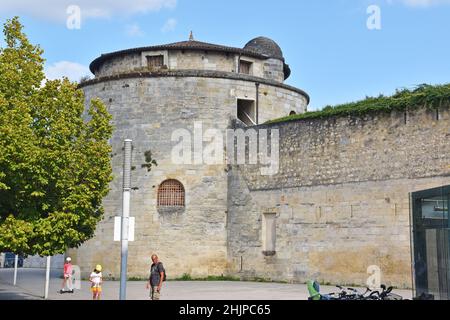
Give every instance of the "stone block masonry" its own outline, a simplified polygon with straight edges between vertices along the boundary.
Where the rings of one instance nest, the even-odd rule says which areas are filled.
[[[341,117],[327,119],[303,120],[271,125],[266,127],[280,129],[280,173],[270,177],[261,176],[257,166],[237,166],[229,173],[228,216],[228,256],[231,261],[231,273],[240,275],[244,278],[258,277],[280,281],[303,282],[312,279],[333,283],[364,285],[368,277],[367,268],[374,264],[381,268],[383,282],[400,287],[408,288],[412,286],[409,193],[416,191],[450,184],[450,116],[448,108],[442,110],[438,121],[434,111],[422,108],[410,112],[406,125],[404,114],[399,112],[385,113],[374,113],[363,116]],[[276,212],[276,255],[269,256],[263,255],[263,244],[266,236],[263,232],[263,215],[268,212]]]
[[[137,168],[132,172],[133,186],[131,213],[136,219],[135,242],[129,244],[129,276],[146,278],[151,254],[157,252],[168,266],[171,277],[180,277],[185,273],[194,276],[223,275],[228,269],[226,225],[228,188],[226,164],[209,166],[205,164],[182,165],[174,164],[171,158],[172,148],[177,144],[171,141],[171,136],[175,129],[186,129],[193,132],[195,122],[201,122],[204,130],[212,128],[221,130],[224,135],[237,115],[237,99],[241,97],[255,99],[255,83],[247,79],[198,76],[192,73],[149,77],[99,78],[83,87],[87,101],[97,97],[104,101],[113,117],[114,132],[111,142],[113,150],[112,166],[115,179],[110,185],[111,191],[104,201],[105,217],[98,227],[94,238],[75,250],[68,251],[75,263],[81,266],[83,274],[90,273],[96,264],[103,264],[105,276],[117,277],[119,273],[120,245],[113,242],[114,216],[121,216],[123,140],[127,138],[134,141],[133,165]],[[292,109],[300,113],[306,110],[307,99],[301,93],[271,82],[260,86],[262,92],[259,101],[259,119],[265,121],[288,114]],[[176,214],[167,214],[157,209],[157,194],[159,185],[167,179],[175,179],[182,183],[186,192],[186,209]],[[150,173],[140,165],[145,162],[143,154],[150,149],[159,165]]]
[[[259,166],[236,166],[197,164],[175,164],[170,157],[173,149],[172,134],[176,129],[186,129],[192,133],[196,122],[202,124],[203,130],[217,129],[224,133],[228,129],[255,123],[259,124],[294,113],[306,113],[309,97],[305,92],[284,83],[291,72],[278,45],[268,38],[260,37],[252,40],[242,49],[210,44],[191,40],[172,44],[130,49],[103,55],[93,61],[90,67],[96,78],[82,84],[87,103],[94,98],[100,98],[113,116],[114,133],[111,139],[114,180],[110,184],[110,193],[104,200],[105,216],[98,226],[94,238],[68,253],[86,277],[98,263],[103,265],[104,277],[118,277],[120,262],[120,244],[113,242],[114,216],[121,216],[123,139],[134,140],[131,215],[136,218],[135,242],[129,244],[129,277],[147,278],[151,253],[158,253],[172,279],[187,273],[194,277],[229,275],[246,279],[260,278],[279,281],[304,282],[313,278],[325,282],[363,286],[368,278],[367,267],[375,265],[381,269],[383,282],[400,287],[411,287],[411,252],[409,206],[409,194],[415,191],[450,184],[450,116],[448,104],[437,111],[424,108],[411,109],[407,112],[373,112],[360,116],[345,116],[303,120],[260,126],[256,129],[278,129],[280,138],[280,157],[278,174],[263,177]],[[185,205],[174,209],[158,207],[158,189],[169,179],[182,190]],[[149,149],[159,165],[149,172],[141,166]]]

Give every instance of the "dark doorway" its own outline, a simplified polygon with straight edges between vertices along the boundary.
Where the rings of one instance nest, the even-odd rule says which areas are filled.
[[[443,187],[412,193],[411,197],[412,219],[413,247],[413,271],[415,283],[415,290],[417,296],[425,293],[434,295],[436,300],[446,300],[450,299],[450,267],[449,218],[450,186]]]

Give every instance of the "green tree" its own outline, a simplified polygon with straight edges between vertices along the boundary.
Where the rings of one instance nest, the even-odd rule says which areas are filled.
[[[46,81],[43,71],[44,61],[41,48],[30,43],[23,31],[19,19],[15,17],[4,24],[5,47],[0,48],[0,251],[9,251],[25,254],[38,254],[42,256],[64,253],[67,248],[77,247],[87,240],[93,237],[96,226],[103,216],[102,199],[107,195],[112,177],[111,158],[111,149],[108,143],[113,130],[110,124],[111,116],[102,102],[98,100],[92,100],[86,111],[84,93],[67,79],[50,81]]]

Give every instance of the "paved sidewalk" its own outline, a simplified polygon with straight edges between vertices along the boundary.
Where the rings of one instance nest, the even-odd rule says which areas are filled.
[[[200,282],[168,281],[163,284],[162,300],[306,300],[308,296],[306,285],[298,284],[288,284],[241,282]],[[45,269],[18,269],[17,287],[12,287],[13,269],[0,269],[0,300],[19,300],[42,299],[44,293],[45,277]],[[81,290],[76,290],[74,294],[59,294],[62,282],[59,271],[52,269],[49,291],[49,300],[88,300],[92,298],[89,289],[89,284],[86,280],[81,283]],[[127,300],[148,300],[149,291],[145,289],[145,281],[128,281],[127,286]],[[103,287],[103,300],[117,300],[119,296],[119,289],[120,283],[116,281],[105,281]],[[407,290],[394,290],[407,299],[411,299],[412,293]],[[323,286],[321,291],[326,292],[335,291],[335,287]]]

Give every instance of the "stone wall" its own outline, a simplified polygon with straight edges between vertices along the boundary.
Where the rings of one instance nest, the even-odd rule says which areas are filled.
[[[448,106],[438,112],[422,108],[406,112],[372,113],[362,116],[344,116],[257,126],[257,129],[280,129],[280,171],[272,176],[262,176],[259,166],[237,166],[196,164],[176,165],[171,158],[172,149],[177,142],[170,141],[174,129],[193,131],[194,122],[201,122],[203,130],[215,128],[223,132],[232,126],[237,116],[237,99],[259,101],[259,123],[285,116],[292,112],[305,113],[309,98],[303,91],[283,84],[283,62],[272,58],[254,66],[254,75],[236,74],[237,55],[176,51],[164,53],[169,69],[159,72],[143,72],[143,53],[111,58],[102,65],[94,80],[83,83],[87,101],[98,97],[104,101],[112,115],[115,129],[112,139],[114,180],[110,185],[111,191],[104,201],[106,212],[96,231],[96,236],[78,249],[67,252],[86,275],[97,264],[102,264],[106,277],[118,277],[120,262],[120,244],[113,242],[114,217],[121,215],[123,140],[127,138],[134,140],[131,214],[136,220],[136,241],[129,245],[129,276],[147,277],[151,253],[158,253],[166,265],[171,279],[187,273],[195,277],[228,273],[246,278],[262,278],[281,281],[302,282],[314,278],[323,282],[364,285],[368,276],[367,267],[375,264],[381,268],[383,282],[402,287],[411,287],[411,256],[409,210],[409,192],[450,184],[450,115]],[[186,207],[183,211],[165,212],[157,209],[157,188],[165,179],[176,179],[183,184],[186,191]],[[265,216],[276,217],[275,250],[265,250],[272,245],[265,245]],[[159,165],[149,173],[143,168],[144,152],[151,150]]]
[[[236,117],[236,111],[237,99],[247,99],[256,101],[258,91],[259,115],[259,124],[277,118],[287,116],[293,111],[298,114],[306,112],[309,101],[308,95],[300,89],[276,82],[272,80],[264,80],[260,78],[247,75],[222,72],[195,70],[185,70],[183,71],[145,72],[134,72],[117,75],[100,77],[84,83],[82,88],[86,88],[94,84],[105,83],[118,80],[123,81],[126,89],[126,80],[139,78],[141,82],[145,79],[148,81],[159,81],[164,82],[167,78],[182,79],[197,79],[196,81],[203,83],[211,82],[210,88],[210,92],[195,92],[196,95],[203,96],[210,96],[215,93],[221,91],[223,95],[217,97],[217,102],[222,104],[232,117]],[[105,103],[109,100],[114,101],[114,96],[106,97]],[[168,88],[172,92],[175,90],[183,90],[183,88]],[[119,91],[115,95],[120,95],[123,88],[117,88]],[[214,112],[209,117],[215,117]],[[259,89],[257,90],[256,84],[259,84]]]
[[[169,69],[174,70],[209,70],[231,72],[237,72],[234,54],[229,54],[214,52],[208,52],[185,50],[184,52],[180,50],[169,50]]]
[[[97,97],[104,101],[113,117],[114,132],[111,142],[113,153],[112,163],[115,180],[110,184],[111,191],[104,201],[105,216],[98,226],[95,237],[76,250],[69,250],[68,254],[73,258],[73,263],[80,266],[84,275],[97,264],[102,264],[107,277],[118,277],[120,265],[120,244],[113,242],[114,216],[121,216],[123,140],[127,138],[134,140],[134,151],[132,179],[134,190],[132,194],[131,215],[136,218],[136,241],[129,244],[129,276],[147,277],[151,253],[157,252],[167,265],[171,278],[187,273],[193,276],[221,275],[228,269],[226,220],[228,184],[225,164],[217,165],[191,164],[177,165],[172,162],[171,151],[178,142],[171,142],[171,135],[175,129],[186,129],[193,132],[194,122],[201,122],[204,130],[212,128],[225,132],[236,117],[236,100],[240,97],[253,97],[256,91],[255,83],[250,81],[215,78],[189,77],[137,77],[135,78],[105,79],[91,82],[83,87],[87,101]],[[264,84],[260,100],[260,121],[282,116],[292,108],[301,111],[306,109],[306,98],[294,91]],[[183,212],[167,213],[157,211],[157,188],[165,179],[175,179],[183,183],[186,193],[186,207]],[[151,150],[159,165],[149,173],[140,166],[144,163],[144,152]],[[281,107],[277,109],[277,100]]]
[[[284,69],[284,62],[278,59],[268,59],[263,62],[263,78],[272,79],[279,82],[283,83],[285,78]]]
[[[97,77],[102,77],[129,72],[135,70],[141,70],[143,66],[142,62],[142,58],[140,53],[135,53],[131,54],[124,55],[116,56],[105,61],[98,70],[95,75]]]
[[[365,116],[337,117],[326,119],[303,120],[268,126],[266,128],[278,128],[280,132],[280,171],[276,176],[264,177],[258,175],[259,169],[248,167],[246,176],[250,189],[272,189],[280,186],[287,187],[329,185],[353,182],[374,181],[407,178],[417,178],[450,175],[449,158],[449,113],[448,108],[441,109],[438,122],[435,111],[423,109],[408,112],[406,124],[404,112],[380,113],[373,113]]]
[[[152,51],[137,53],[129,53],[109,58],[104,62],[96,73],[97,78],[137,71],[142,71],[146,69],[147,65],[145,56],[160,54],[164,56],[164,62],[168,70],[200,70],[219,71],[233,73],[238,73],[238,67],[239,55],[228,53],[187,50],[163,50],[161,51]],[[282,61],[277,59],[271,59],[263,60],[251,57],[243,56],[241,58],[252,63],[252,68],[251,75],[264,79],[271,80],[281,83],[284,83],[284,65]]]
[[[381,268],[383,282],[402,287],[411,287],[411,253],[410,248],[409,193],[416,191],[450,184],[450,114],[448,108],[443,108],[437,121],[436,112],[423,109],[409,112],[406,118],[404,112],[374,113],[366,116],[338,117],[321,120],[303,120],[262,127],[280,129],[280,172],[276,175],[268,177],[261,176],[257,166],[234,167],[229,173],[228,216],[228,255],[231,267],[230,273],[239,274],[244,278],[260,277],[268,279],[298,282],[314,279],[332,283],[364,285],[368,277],[367,268],[374,264]],[[263,215],[272,212],[277,214],[276,255],[266,256],[262,253],[264,237],[262,233]]]

